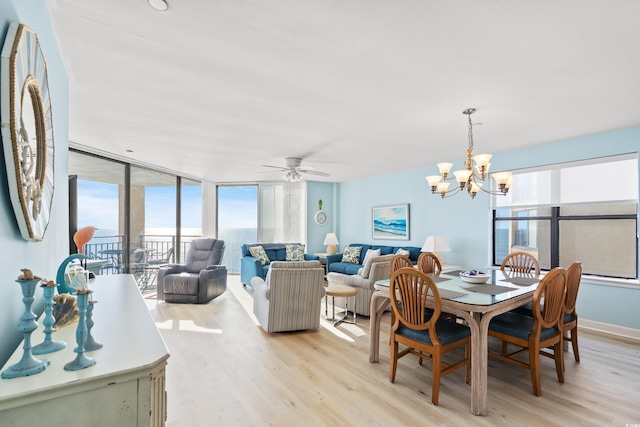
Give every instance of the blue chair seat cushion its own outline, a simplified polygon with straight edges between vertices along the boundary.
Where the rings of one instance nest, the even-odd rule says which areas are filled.
[[[162,282],[164,294],[170,294],[193,295],[198,295],[199,284],[199,274],[188,273],[167,274]]]
[[[492,319],[489,325],[489,330],[527,340],[533,329],[534,325],[534,318],[530,316],[520,314],[512,312],[507,312]],[[542,328],[540,338],[543,340],[551,337],[557,333],[554,328]]]
[[[470,329],[465,325],[445,320],[438,320],[436,323],[436,329],[437,335],[443,345],[447,345],[461,340],[470,337]],[[417,330],[411,329],[401,324],[398,330],[398,334],[413,340],[423,342],[430,345],[433,345],[430,338],[428,330]]]
[[[511,312],[533,317],[532,307],[532,303],[528,303],[524,305],[511,310]],[[564,313],[563,322],[564,323],[569,323],[572,319],[571,315],[567,313]]]

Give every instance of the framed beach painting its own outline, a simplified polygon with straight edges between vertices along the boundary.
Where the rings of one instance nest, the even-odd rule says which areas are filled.
[[[372,208],[372,235],[373,239],[404,240],[409,240],[409,204],[402,204],[398,205],[382,206]]]

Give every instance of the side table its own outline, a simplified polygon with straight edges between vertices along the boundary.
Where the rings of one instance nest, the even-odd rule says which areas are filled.
[[[324,266],[325,270],[325,277],[328,272],[327,269],[326,257],[331,254],[327,253],[315,253],[313,254],[319,257],[319,259],[320,263]]]
[[[340,323],[348,323],[355,324],[357,319],[356,306],[356,300],[354,297],[353,317],[353,321],[348,321],[348,298],[357,296],[357,289],[353,287],[344,285],[336,285],[334,286],[329,286],[325,288],[325,318],[328,318],[328,297],[332,297],[332,311],[333,315],[331,320],[333,320],[333,327]],[[344,317],[336,319],[335,312],[335,297],[341,297],[345,298],[345,308]]]

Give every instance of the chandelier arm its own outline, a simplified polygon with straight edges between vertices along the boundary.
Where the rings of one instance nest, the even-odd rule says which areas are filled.
[[[437,194],[441,196],[441,198],[448,198],[455,195],[456,194],[461,191],[460,188],[461,187],[455,187],[454,189],[446,191],[444,196],[441,195],[443,194],[438,192],[434,193]]]
[[[493,195],[502,195],[506,196],[508,194],[498,190],[489,190],[482,188],[484,187],[478,187],[484,192]]]

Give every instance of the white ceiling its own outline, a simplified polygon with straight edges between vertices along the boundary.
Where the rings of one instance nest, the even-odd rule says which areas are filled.
[[[70,81],[69,135],[72,146],[82,146],[207,180],[228,182],[279,179],[281,172],[264,173],[263,164],[283,165],[286,156],[302,157],[304,165],[332,174],[328,178],[308,176],[317,181],[344,181],[463,159],[467,143],[467,117],[461,113],[467,106],[479,109],[472,119],[484,125],[474,127],[476,153],[500,151],[639,125],[638,100],[640,93],[640,0],[431,0],[168,0],[169,11],[157,12],[144,0],[46,0]]]

